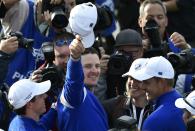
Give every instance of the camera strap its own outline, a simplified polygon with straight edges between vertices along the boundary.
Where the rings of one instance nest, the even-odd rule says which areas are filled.
[[[138,123],[137,128],[138,126],[138,130],[141,130],[141,128],[143,120],[144,113],[145,107],[141,110]],[[135,105],[132,104],[133,110],[133,118],[137,120],[138,120],[137,117],[137,113]]]

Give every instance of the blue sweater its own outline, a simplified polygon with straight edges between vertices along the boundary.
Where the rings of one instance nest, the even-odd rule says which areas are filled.
[[[82,67],[80,60],[78,61],[72,61],[71,58],[68,62],[67,67],[66,81],[61,95],[59,97],[57,106],[58,118],[58,125],[59,130],[64,131],[106,131],[108,130],[108,126],[107,117],[101,105],[97,99],[84,85],[84,77]]]
[[[164,94],[157,99],[155,107],[155,111],[145,120],[143,126],[142,131],[185,131],[186,129],[182,116],[183,113],[182,110],[176,107],[175,106],[175,100],[178,98],[180,98],[180,95],[174,90],[165,94]]]
[[[18,115],[12,120],[9,127],[9,131],[47,131],[51,129],[51,127],[52,129],[55,123],[52,121],[55,121],[57,114],[56,110],[52,109],[51,109],[44,115],[43,115],[39,122],[37,122],[34,120],[30,118]]]

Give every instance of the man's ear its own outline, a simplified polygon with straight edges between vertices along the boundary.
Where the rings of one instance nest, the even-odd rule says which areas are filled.
[[[142,29],[143,26],[141,17],[139,17],[138,20],[138,24]]]
[[[33,101],[32,103],[31,101],[27,103],[26,106],[27,109],[31,109],[33,105]]]

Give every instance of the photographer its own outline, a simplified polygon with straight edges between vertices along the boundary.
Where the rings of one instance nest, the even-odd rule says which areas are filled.
[[[168,22],[168,20],[166,14],[166,9],[162,2],[159,0],[145,0],[145,1],[141,3],[139,13],[139,26],[141,27],[144,38],[143,39],[144,49],[146,50],[150,50],[152,45],[159,44],[160,42],[160,45],[157,45],[161,47],[161,44],[166,43],[163,45],[166,51],[165,53],[172,52],[178,53],[179,52],[182,50],[190,48],[190,45],[186,42],[184,37],[180,34],[176,32],[175,32],[169,36],[166,33],[166,29]],[[153,34],[156,36],[154,37],[159,37],[159,41],[154,41],[157,43],[152,43],[151,38],[150,38],[148,33],[145,29],[147,22],[152,19],[153,21],[154,19],[157,24],[157,28],[159,33],[159,36],[158,35],[158,34]],[[155,24],[152,24],[152,28],[154,25]]]
[[[19,48],[14,55],[14,58],[13,56],[9,65],[8,72],[6,79],[6,84],[10,85],[19,79],[29,77],[30,73],[42,62],[43,62],[44,58],[40,50],[41,44],[42,42],[47,40],[47,41],[51,40],[52,36],[53,35],[49,36],[50,38],[42,36],[38,31],[35,26],[34,19],[34,7],[34,3],[30,0],[16,0],[12,1],[8,0],[2,0],[1,3],[0,13],[4,12],[4,15],[2,15],[1,20],[2,29],[1,32],[1,38],[7,38],[9,35],[11,33],[19,39],[22,40],[17,44],[19,44]],[[24,39],[30,39],[35,41],[33,42],[25,43]],[[23,45],[28,44],[30,48],[28,48]],[[20,32],[22,33],[17,33]]]
[[[2,84],[2,83],[6,81],[4,81],[7,73],[8,67],[11,57],[12,54],[13,56],[13,54],[18,48],[18,44],[17,37],[8,37],[10,38],[3,40],[3,38],[0,42],[0,68],[1,66],[0,71],[1,76],[0,79],[0,84]]]
[[[48,36],[53,33],[52,31],[56,31],[54,32],[58,34],[61,34],[65,32],[65,29],[68,24],[68,17],[67,10],[68,10],[66,5],[67,5],[64,0],[36,0],[36,5],[35,3],[36,8],[35,17],[35,23],[37,28],[43,36]]]
[[[7,74],[8,68],[8,66],[10,62],[11,57],[13,54],[18,48],[18,42],[16,37],[9,37],[8,39],[2,40],[0,42],[0,76],[0,129],[8,130],[8,128],[10,121],[14,115],[12,112],[12,110],[9,106],[7,98],[7,95],[8,87],[6,87],[5,80]]]
[[[130,29],[126,29],[119,32],[119,33],[116,37],[115,52],[111,57],[109,60],[108,64],[107,79],[108,84],[107,94],[107,98],[111,98],[116,96],[119,95],[123,95],[123,94],[125,90],[125,84],[127,79],[120,77],[126,72],[127,72],[130,66],[132,61],[138,58],[142,57],[143,53],[143,48],[140,34],[134,30]]]

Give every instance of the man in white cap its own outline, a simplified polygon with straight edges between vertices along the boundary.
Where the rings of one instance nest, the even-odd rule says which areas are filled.
[[[51,108],[51,110],[46,114],[40,118],[41,115],[46,112],[45,100],[47,96],[45,93],[49,90],[51,86],[51,82],[49,80],[40,83],[36,83],[32,81],[29,79],[23,79],[16,82],[11,86],[9,91],[8,96],[9,103],[13,106],[14,110],[17,114],[17,115],[11,122],[9,127],[9,131],[30,131],[28,130],[35,131],[47,131],[51,129],[53,125],[53,121],[54,121],[57,115],[57,114],[56,110]]]
[[[194,131],[195,129],[195,91],[193,91],[185,98],[178,98],[175,102],[175,106],[179,108],[184,109],[183,119],[187,126],[187,131]]]
[[[154,102],[154,110],[152,114],[145,120],[143,126],[142,131],[185,131],[185,125],[183,120],[182,117],[183,111],[175,107],[175,101],[176,99],[182,97],[172,88],[174,84],[174,70],[170,62],[165,58],[161,56],[157,56],[159,57],[153,57],[149,59],[143,68],[140,69],[135,75],[138,81],[143,81],[143,83],[142,88],[145,89],[146,93],[147,99]]]

